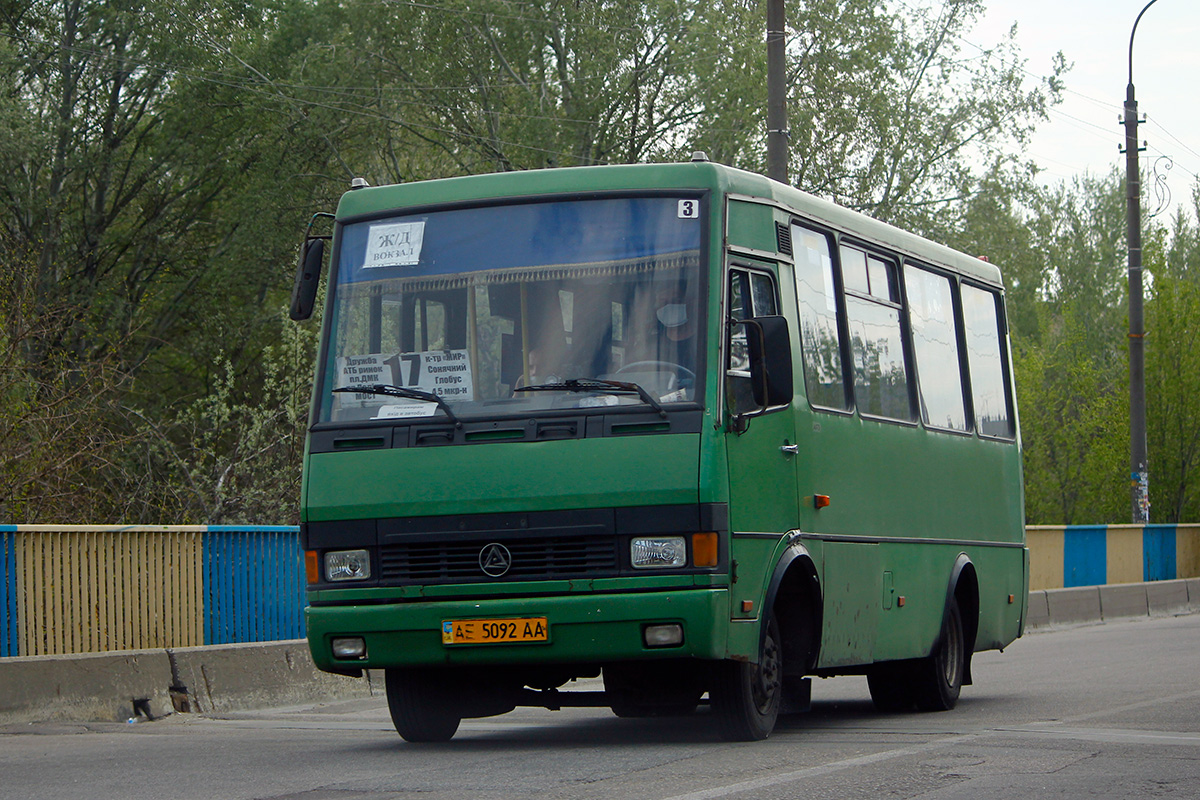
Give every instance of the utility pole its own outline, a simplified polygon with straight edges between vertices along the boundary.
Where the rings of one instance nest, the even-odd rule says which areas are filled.
[[[784,11],[784,0],[767,0],[767,55],[768,77],[767,132],[767,155],[768,177],[783,183],[788,183],[788,138],[786,104],[785,16]]]
[[[1129,52],[1129,77],[1124,108],[1125,146],[1126,165],[1129,316],[1130,421],[1130,450],[1132,506],[1132,523],[1145,525],[1149,523],[1149,479],[1147,447],[1144,354],[1143,282],[1140,216],[1140,183],[1139,150],[1137,138],[1138,116],[1133,79],[1133,44],[1137,26],[1142,16],[1158,0],[1150,0],[1136,18],[1130,37]]]

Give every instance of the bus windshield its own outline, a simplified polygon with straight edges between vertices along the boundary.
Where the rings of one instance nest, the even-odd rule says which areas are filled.
[[[646,404],[645,394],[662,407],[694,401],[702,390],[704,332],[701,305],[701,227],[698,198],[639,197],[545,202],[455,209],[377,219],[344,225],[331,290],[330,348],[323,372],[319,422],[338,422],[432,417],[443,408],[455,418]],[[629,391],[579,390],[580,381],[634,383],[646,392]],[[573,381],[563,392],[551,387]],[[436,394],[442,403],[418,397]]]

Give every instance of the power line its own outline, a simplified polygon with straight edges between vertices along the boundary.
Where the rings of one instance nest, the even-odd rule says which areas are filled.
[[[1190,147],[1159,123],[1154,118],[1147,115],[1147,122],[1153,125],[1192,155],[1200,159],[1200,153]]]

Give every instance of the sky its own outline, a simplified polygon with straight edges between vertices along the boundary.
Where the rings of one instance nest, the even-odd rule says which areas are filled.
[[[1017,42],[1027,62],[1025,68],[1031,75],[1048,75],[1054,53],[1061,51],[1073,67],[1066,75],[1063,102],[1050,111],[1050,119],[1042,123],[1026,154],[1044,170],[1042,181],[1054,184],[1085,172],[1104,176],[1114,166],[1124,171],[1124,130],[1120,125],[1129,74],[1129,39],[1135,21],[1148,0],[988,0],[988,11],[966,40],[985,47],[999,41],[1014,22],[1018,25]],[[1139,124],[1138,137],[1148,147],[1142,154],[1142,166],[1164,175],[1172,200],[1160,216],[1168,217],[1179,203],[1190,209],[1192,189],[1200,177],[1200,3],[1195,0],[1157,0],[1140,19],[1134,40],[1133,79],[1139,114],[1146,116],[1146,124]],[[1160,206],[1152,177],[1143,182],[1142,208],[1150,214]],[[1175,165],[1168,172],[1160,156],[1171,156]]]

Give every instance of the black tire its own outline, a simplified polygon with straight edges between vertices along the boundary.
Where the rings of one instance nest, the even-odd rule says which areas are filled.
[[[966,668],[966,637],[960,610],[956,598],[951,597],[946,610],[938,643],[929,657],[915,663],[913,681],[913,695],[918,709],[924,711],[943,711],[953,709],[958,701]]]
[[[451,691],[445,680],[431,671],[411,669],[388,669],[385,673],[385,684],[389,711],[394,725],[399,735],[406,741],[414,743],[448,742],[459,728],[461,717]]]
[[[757,664],[723,660],[717,664],[710,692],[710,698],[720,734],[726,741],[756,741],[766,739],[774,729],[781,708],[783,664],[778,627],[773,618],[768,621]]]
[[[893,713],[909,711],[914,708],[913,681],[911,662],[885,662],[871,666],[867,676],[870,693],[875,709],[884,713]]]

